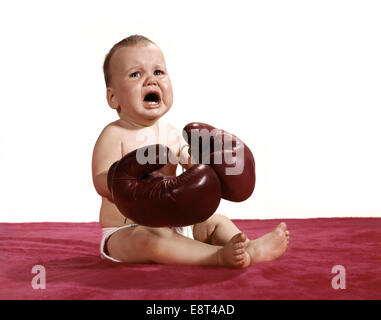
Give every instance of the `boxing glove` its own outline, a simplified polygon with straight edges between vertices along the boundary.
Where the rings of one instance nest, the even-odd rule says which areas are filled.
[[[170,227],[185,226],[201,222],[207,219],[216,211],[221,199],[221,188],[219,178],[212,168],[203,164],[195,165],[177,177],[165,176],[155,171],[164,166],[173,156],[169,148],[163,145],[150,145],[136,150],[127,154],[120,160],[112,164],[108,172],[107,183],[114,202],[121,213],[138,224],[153,227]],[[141,160],[150,153],[154,155],[145,163]]]
[[[254,189],[256,180],[255,169],[255,161],[252,153],[243,141],[239,139],[235,136],[225,131],[204,123],[193,122],[186,125],[183,130],[183,136],[190,147],[189,152],[192,159],[192,163],[201,163],[210,165],[218,175],[221,182],[222,198],[231,201],[238,202],[243,201],[250,197]]]

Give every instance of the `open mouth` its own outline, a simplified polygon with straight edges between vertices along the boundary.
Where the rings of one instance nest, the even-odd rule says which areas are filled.
[[[147,102],[149,103],[147,104],[153,105],[158,104],[160,101],[160,97],[157,93],[153,92],[148,93],[144,98],[144,101]]]

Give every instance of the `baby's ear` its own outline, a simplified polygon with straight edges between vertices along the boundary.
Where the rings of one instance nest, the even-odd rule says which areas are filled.
[[[106,92],[106,96],[109,106],[113,109],[117,110],[119,113],[119,104],[116,95],[115,96],[113,88],[109,87],[108,87]]]

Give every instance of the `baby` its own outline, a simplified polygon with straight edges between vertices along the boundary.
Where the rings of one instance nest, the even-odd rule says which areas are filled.
[[[173,92],[163,53],[157,45],[146,37],[133,35],[115,44],[106,57],[103,68],[107,90],[107,99],[109,106],[117,111],[119,119],[107,125],[101,133],[94,147],[92,166],[93,181],[96,191],[102,198],[100,213],[100,222],[103,232],[100,251],[102,257],[116,262],[135,263],[148,263],[217,266],[244,268],[259,262],[274,260],[282,255],[288,247],[289,235],[286,224],[282,222],[271,232],[255,240],[251,240],[235,226],[231,220],[221,214],[214,214],[206,221],[182,228],[173,228],[167,227],[155,228],[139,225],[122,215],[113,202],[111,194],[107,186],[107,176],[110,166],[131,151],[150,144],[165,144],[177,157],[185,170],[192,165],[187,152],[183,147],[186,143],[182,136],[174,126],[159,120],[171,108],[173,101]],[[159,172],[167,176],[176,176],[177,165],[169,162]]]

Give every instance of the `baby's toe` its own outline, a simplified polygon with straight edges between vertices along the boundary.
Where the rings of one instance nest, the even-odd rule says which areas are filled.
[[[243,233],[239,233],[235,235],[234,235],[231,240],[232,243],[234,244],[241,243],[246,241],[246,235]]]
[[[234,259],[236,262],[243,260],[244,260],[244,256],[245,258],[244,254],[239,254],[235,256]]]
[[[237,243],[233,243],[232,246],[232,247],[234,250],[243,249],[245,245],[244,246],[244,242],[235,242]]]
[[[241,249],[234,250],[233,255],[235,255],[235,256],[244,254],[245,250],[243,248]]]

